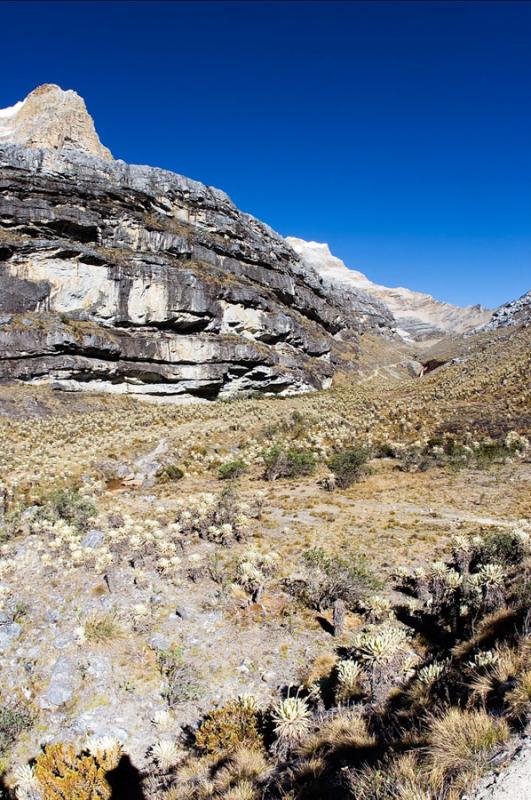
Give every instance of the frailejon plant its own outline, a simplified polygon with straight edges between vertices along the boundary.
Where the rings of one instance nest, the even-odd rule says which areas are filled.
[[[272,711],[272,717],[274,725],[274,730],[279,740],[291,746],[300,741],[308,731],[310,724],[311,713],[307,702],[304,698],[297,696],[292,696],[279,701]]]

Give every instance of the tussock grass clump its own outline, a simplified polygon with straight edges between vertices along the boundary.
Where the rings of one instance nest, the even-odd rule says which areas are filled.
[[[480,774],[497,748],[509,739],[509,727],[504,719],[494,718],[482,710],[468,711],[452,708],[443,717],[431,719],[428,741],[429,754],[428,759],[435,785],[442,785],[447,779],[464,772],[476,775]]]
[[[527,669],[517,676],[515,686],[506,694],[506,700],[508,707],[508,712],[511,719],[525,721],[531,714],[531,669]]]
[[[354,772],[350,779],[350,789],[354,800],[444,800],[446,794],[433,791],[427,784],[425,770],[416,753],[410,752],[393,760],[389,758],[385,759],[375,767],[365,766],[359,771]]]
[[[93,614],[87,621],[84,626],[84,633],[87,640],[101,644],[106,643],[122,638],[124,634],[123,630],[115,614],[111,612],[101,614]]]

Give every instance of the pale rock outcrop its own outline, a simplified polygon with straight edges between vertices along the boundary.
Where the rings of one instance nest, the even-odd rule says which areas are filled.
[[[364,291],[385,303],[397,321],[397,332],[405,339],[421,340],[432,338],[439,338],[449,333],[464,333],[472,330],[486,321],[492,313],[478,305],[463,308],[437,300],[427,294],[400,287],[390,288],[374,283],[361,272],[348,268],[342,260],[332,255],[327,244],[314,242],[309,242],[293,237],[286,237],[289,243],[308,266],[316,270],[329,285],[346,287]]]
[[[109,150],[101,144],[92,119],[88,113],[84,100],[73,90],[64,91],[55,84],[44,84],[33,91],[22,101],[9,108],[0,110],[0,144],[7,142],[33,148],[46,148],[59,151],[71,149],[81,150],[99,158],[111,160],[112,156]]]

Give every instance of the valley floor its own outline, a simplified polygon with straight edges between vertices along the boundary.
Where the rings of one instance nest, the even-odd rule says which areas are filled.
[[[329,672],[371,620],[366,608],[347,605],[344,628],[334,637],[332,605],[315,608],[295,597],[289,583],[307,575],[308,554],[322,551],[353,563],[376,578],[374,593],[388,610],[405,602],[395,576],[449,560],[456,535],[471,540],[514,533],[531,534],[531,463],[524,447],[481,462],[492,441],[505,442],[508,434],[523,442],[530,429],[529,333],[485,337],[480,347],[421,379],[366,373],[371,380],[344,383],[326,393],[283,399],[244,399],[204,406],[157,406],[123,398],[83,395],[68,396],[31,386],[0,386],[1,483],[0,528],[0,695],[3,701],[30,708],[32,722],[0,744],[7,785],[16,783],[17,767],[35,758],[44,745],[72,740],[80,749],[88,737],[117,737],[137,768],[150,771],[156,742],[189,740],[201,717],[241,696],[252,695],[262,708],[274,705],[288,686],[293,693]],[[371,449],[366,471],[352,485],[331,491],[329,458],[354,444]],[[312,453],[312,470],[294,477],[263,480],[272,446]],[[299,787],[270,797],[344,797]],[[428,644],[420,640],[412,646],[417,660],[428,656]],[[227,464],[240,464],[231,481],[220,478]],[[211,796],[240,798],[213,789]],[[242,800],[263,796],[250,791]]]

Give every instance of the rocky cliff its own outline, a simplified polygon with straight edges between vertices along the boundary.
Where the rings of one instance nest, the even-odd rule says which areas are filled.
[[[330,287],[269,227],[237,209],[225,193],[164,170],[116,162],[101,144],[82,100],[74,93],[48,84],[34,91],[26,100],[0,113],[0,379],[46,380],[63,389],[95,388],[110,391],[156,395],[212,398],[240,391],[293,392],[328,386],[335,367],[354,365],[357,333],[367,330],[389,331],[394,323],[390,312],[381,302],[362,291],[340,286]]]
[[[463,333],[471,331],[488,320],[491,312],[478,305],[462,307],[439,301],[427,294],[401,287],[391,288],[374,283],[361,272],[350,269],[338,258],[332,255],[327,244],[314,242],[309,242],[289,236],[287,240],[308,266],[316,270],[328,285],[345,287],[366,292],[382,301],[396,318],[398,332],[406,339],[420,340],[440,338],[450,333]]]
[[[511,301],[504,304],[495,310],[490,319],[480,330],[495,330],[500,328],[515,327],[519,326],[526,327],[531,326],[531,290],[515,300]]]

